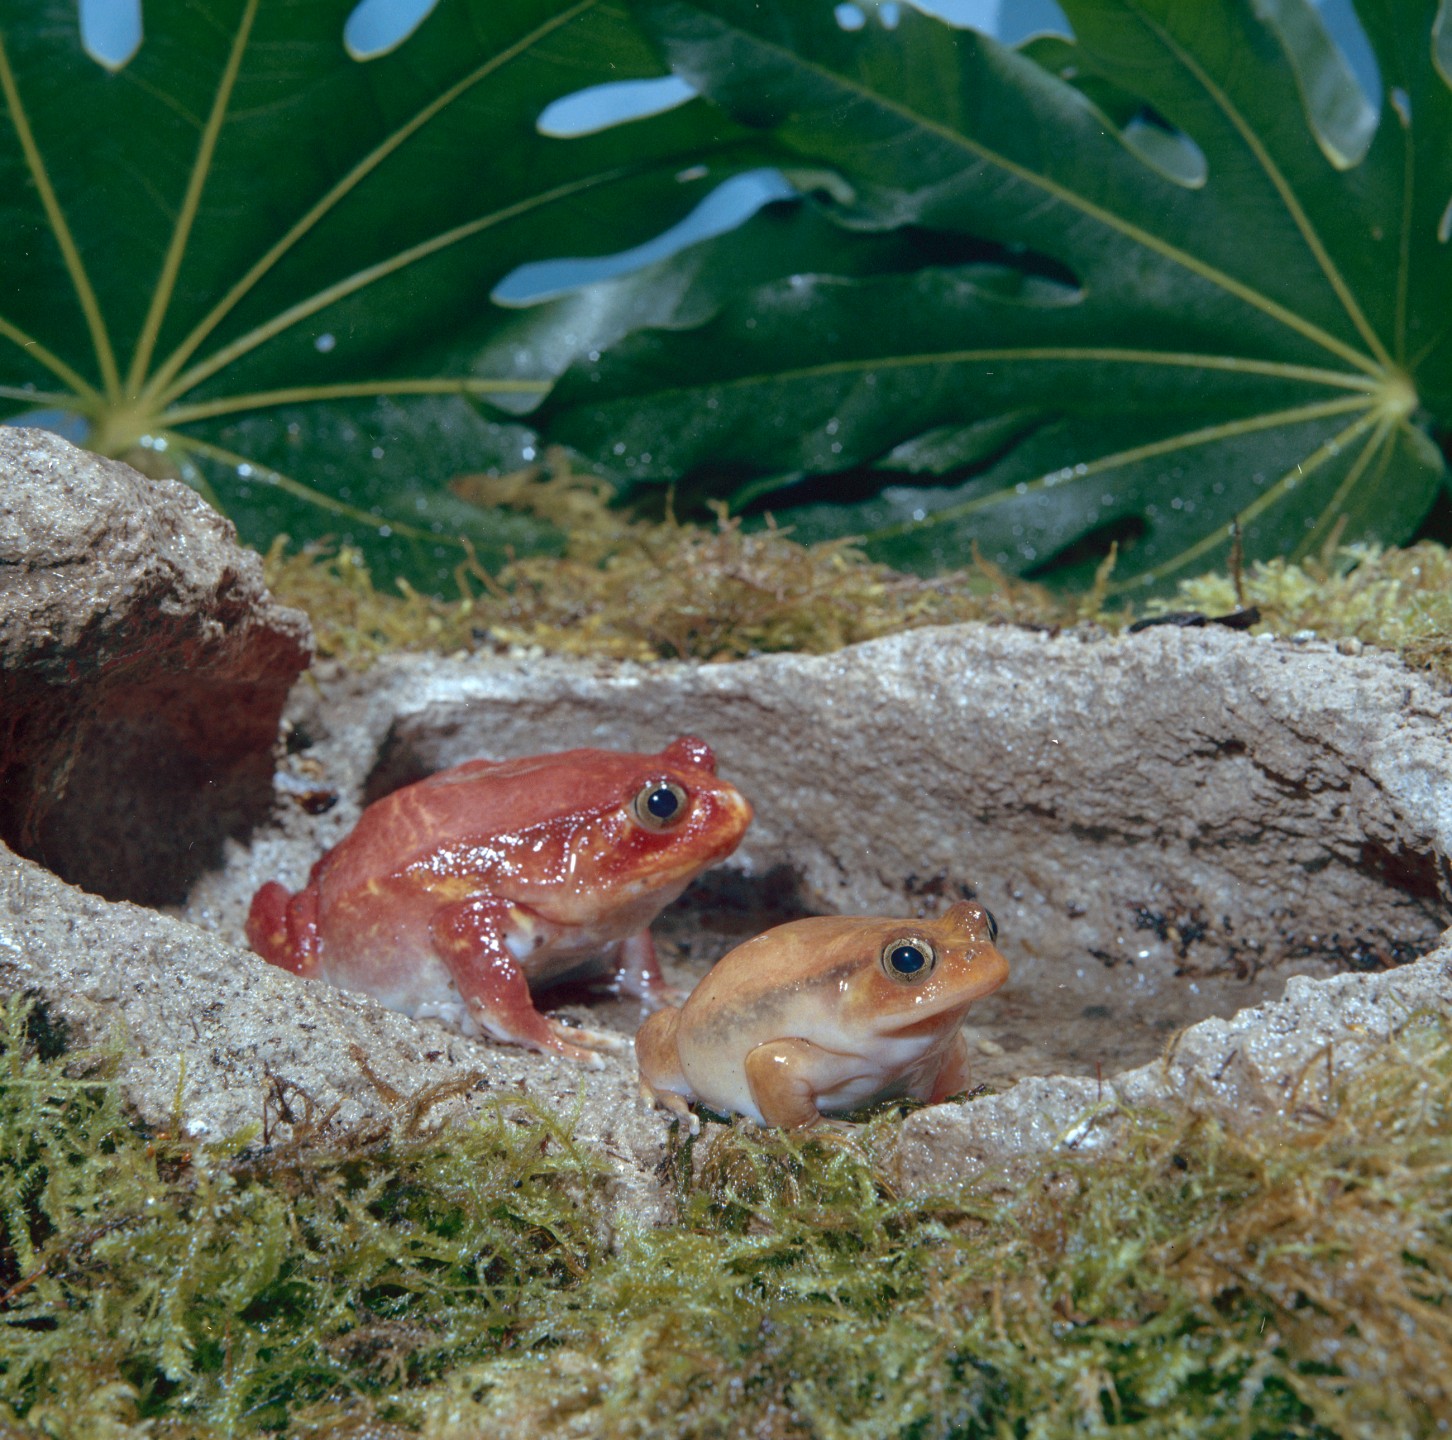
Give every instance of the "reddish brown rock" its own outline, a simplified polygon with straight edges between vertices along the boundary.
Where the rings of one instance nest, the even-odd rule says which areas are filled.
[[[42,430],[0,427],[0,838],[66,879],[103,896],[157,903],[179,900],[196,874],[219,860],[222,840],[265,817],[271,800],[272,751],[284,698],[311,655],[306,617],[275,604],[264,586],[259,558],[237,543],[234,527],[184,484],[148,479],[122,463],[96,457]]]

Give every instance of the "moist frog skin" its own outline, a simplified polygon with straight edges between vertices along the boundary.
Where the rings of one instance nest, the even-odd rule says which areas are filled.
[[[598,1050],[621,1049],[619,1037],[562,1024],[539,1013],[530,992],[564,978],[609,974],[621,991],[658,1006],[666,996],[648,926],[693,878],[734,851],[752,818],[751,804],[717,773],[714,755],[704,742],[687,735],[655,754],[586,749],[502,761],[472,760],[391,793],[367,807],[353,831],[315,863],[306,887],[292,895],[277,881],[263,886],[253,899],[246,929],[249,943],[264,959],[294,973],[372,995],[393,1010],[444,1019],[461,1029],[599,1066]]]
[[[635,1043],[644,1097],[687,1119],[693,1134],[699,1126],[688,1107],[693,1100],[785,1129],[816,1125],[824,1113],[849,1111],[880,1098],[909,1097],[932,1102],[968,1088],[967,1047],[960,1027],[972,1002],[996,990],[1008,978],[1008,963],[995,947],[997,926],[982,905],[961,901],[936,920],[830,916],[799,920],[769,930],[726,954],[680,1007],[659,1010],[642,1026]]]

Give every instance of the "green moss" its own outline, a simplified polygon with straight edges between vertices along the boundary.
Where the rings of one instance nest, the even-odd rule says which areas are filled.
[[[929,581],[872,562],[845,541],[804,547],[776,529],[748,533],[723,513],[714,528],[664,521],[632,520],[606,506],[602,483],[573,473],[561,455],[552,454],[546,477],[532,470],[508,477],[467,477],[454,487],[480,504],[524,509],[560,525],[566,534],[565,554],[517,559],[494,577],[467,563],[457,573],[461,599],[445,603],[401,586],[397,596],[376,590],[358,552],[346,549],[288,554],[281,540],[267,556],[267,581],[279,598],[310,612],[321,654],[362,661],[388,649],[520,649],[644,660],[656,658],[732,659],[759,652],[791,650],[821,652],[907,628],[972,619],[1069,624],[1084,614],[1084,601],[1056,599],[1039,587],[1015,580],[983,562]]]
[[[1395,651],[1410,664],[1452,676],[1452,556],[1444,546],[1424,541],[1402,550],[1359,545],[1335,548],[1320,559],[1294,564],[1280,559],[1251,566],[1238,587],[1230,576],[1208,575],[1182,583],[1173,603],[1151,607],[1160,610],[1189,606],[1215,615],[1248,604],[1261,609],[1262,629],[1285,635],[1310,630],[1325,638],[1351,640]]]
[[[1176,1436],[1419,1434],[1452,1416],[1445,1378],[1452,1342],[1448,1320],[1452,1066],[1444,1027],[1418,1024],[1324,1117],[1310,1116],[1239,1137],[1191,1114],[1139,1116],[1129,1147],[1117,1157],[1045,1164],[1017,1183],[978,1184],[932,1201],[896,1199],[883,1170],[893,1121],[877,1121],[856,1145],[733,1133],[718,1141],[687,1194],[682,1229],[635,1241],[599,1279],[588,1308],[550,1322],[556,1372],[493,1363],[452,1378],[492,1411],[518,1417],[509,1434],[545,1433],[589,1415],[581,1432],[617,1435],[1046,1436],[1081,1434]],[[464,1436],[484,1411],[460,1406],[434,1434]]]
[[[268,1148],[240,1143],[190,1154],[173,1136],[141,1136],[119,1115],[102,1056],[56,1061],[12,1008],[3,1062],[0,1281],[9,1329],[1,1396],[12,1414],[56,1437],[259,1433],[528,1437],[546,1434],[796,1437],[1365,1436],[1430,1433],[1452,1417],[1452,1032],[1443,1020],[1415,1019],[1328,1109],[1233,1133],[1190,1111],[1138,1116],[1120,1154],[1051,1161],[930,1200],[897,1195],[892,1175],[897,1119],[881,1116],[852,1135],[792,1139],[738,1127],[672,1151],[680,1223],[652,1233],[603,1233],[604,1173],[557,1122],[508,1104],[446,1134],[419,1134],[430,1096],[392,1126],[353,1134],[305,1117]],[[458,602],[380,593],[353,551],[268,556],[270,583],[313,615],[323,652],[361,662],[386,649],[524,648],[630,657],[728,658],[764,650],[823,650],[913,626],[975,618],[1056,627],[1087,620],[1117,631],[1132,617],[1108,604],[1110,566],[1088,596],[1057,597],[981,565],[927,582],[874,565],[848,545],[802,547],[778,532],[626,520],[555,456],[547,473],[460,482],[466,496],[547,515],[569,535],[565,556],[521,559],[496,577],[462,566]],[[1188,581],[1148,611],[1261,609],[1260,629],[1374,645],[1452,677],[1452,555],[1424,543],[1402,551],[1343,547],[1300,565],[1276,562]]]
[[[347,1132],[311,1115],[305,1096],[279,1096],[292,1121],[261,1146],[255,1135],[195,1150],[173,1133],[142,1135],[122,1118],[106,1054],[46,1062],[27,1034],[28,1006],[9,1003],[0,1062],[0,1285],[6,1330],[0,1398],[11,1413],[52,1437],[142,1435],[149,1420],[184,1422],[179,1434],[250,1434],[277,1427],[310,1403],[357,1395],[384,1409],[389,1388],[425,1385],[461,1356],[507,1352],[524,1314],[601,1261],[605,1236],[599,1220],[602,1166],[573,1145],[566,1127],[517,1102],[486,1106],[482,1119],[439,1136],[420,1134],[428,1103],[400,1108],[396,1122]]]
[[[897,1116],[882,1115],[848,1136],[786,1137],[739,1126],[694,1143],[678,1133],[670,1159],[681,1219],[661,1231],[604,1233],[604,1170],[557,1122],[519,1105],[497,1104],[472,1124],[428,1131],[429,1094],[387,1123],[345,1133],[292,1096],[291,1126],[195,1152],[172,1134],[142,1135],[120,1113],[105,1054],[42,1059],[23,1004],[10,1004],[0,1059],[0,1285],[6,1321],[0,1415],[52,1437],[294,1435],[496,1437],[552,1435],[846,1437],[1050,1436],[1373,1436],[1430,1433],[1452,1420],[1452,1030],[1443,1018],[1414,1017],[1329,1105],[1236,1134],[1191,1111],[1137,1116],[1118,1154],[1052,1159],[930,1199],[900,1196],[893,1180]]]

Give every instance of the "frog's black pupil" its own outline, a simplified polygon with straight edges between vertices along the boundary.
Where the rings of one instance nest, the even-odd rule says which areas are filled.
[[[910,975],[918,973],[927,963],[926,957],[920,949],[912,945],[904,944],[894,948],[889,957],[892,968],[899,974]]]
[[[670,788],[662,786],[651,792],[646,801],[646,808],[650,815],[659,820],[666,820],[674,816],[679,807],[679,799]]]
[[[991,941],[996,941],[998,934],[998,927],[995,919],[992,913],[985,908],[984,913],[988,924]]]

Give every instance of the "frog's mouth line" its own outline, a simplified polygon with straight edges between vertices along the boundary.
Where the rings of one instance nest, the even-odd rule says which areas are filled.
[[[944,1019],[957,1011],[955,1024],[963,1018],[972,1003],[972,999],[981,998],[976,995],[966,1000],[956,999],[923,1013],[918,1013],[906,1024],[890,1027],[882,1027],[880,1033],[894,1037],[912,1037],[944,1029]]]
[[[960,1023],[973,1003],[996,991],[1007,977],[1007,966],[1000,956],[1001,973],[993,973],[938,997],[937,1001],[914,1007],[911,1014],[901,1025],[879,1025],[875,1027],[880,1035],[896,1037],[912,1037],[946,1028],[945,1023],[951,1016],[954,1028]]]

